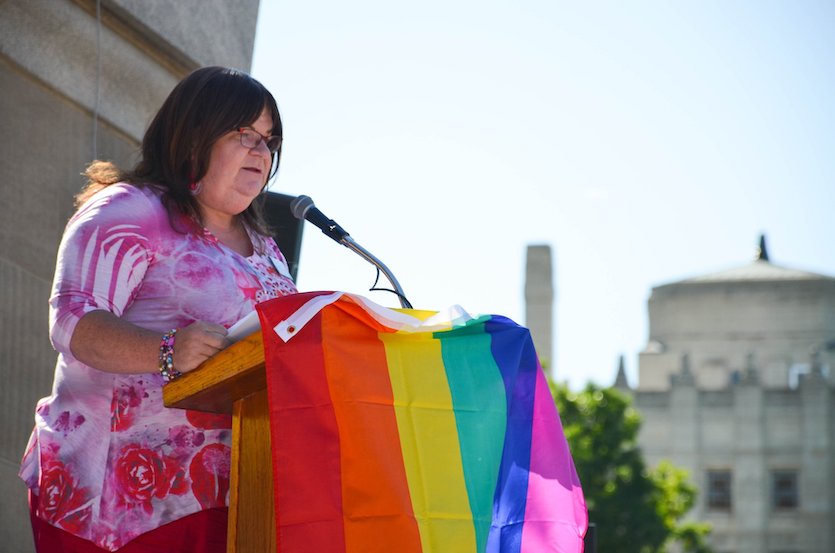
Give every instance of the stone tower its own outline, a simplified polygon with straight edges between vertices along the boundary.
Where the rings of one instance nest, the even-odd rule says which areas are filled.
[[[554,294],[551,249],[549,245],[530,245],[527,247],[526,264],[525,299],[525,324],[530,329],[535,346],[540,359],[547,367],[547,372],[553,377],[555,373],[555,368],[552,345],[553,333],[553,312]]]

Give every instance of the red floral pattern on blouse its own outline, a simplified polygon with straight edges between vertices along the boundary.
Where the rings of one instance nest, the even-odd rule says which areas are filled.
[[[221,444],[210,444],[199,451],[194,457],[189,466],[189,471],[192,481],[191,486],[194,495],[204,509],[224,506],[229,489],[230,479],[231,451],[229,447]]]
[[[42,461],[39,486],[40,488],[39,511],[38,515],[45,520],[66,530],[73,533],[80,533],[87,529],[90,522],[91,508],[89,504],[90,496],[88,489],[79,486],[70,469],[56,457],[49,456]]]
[[[194,427],[202,429],[217,429],[230,428],[232,417],[228,415],[188,410],[186,413],[187,419]]]
[[[228,327],[255,309],[256,302],[296,292],[283,257],[272,239],[249,233],[255,252],[246,258],[219,243],[208,231],[190,233],[188,224],[168,214],[155,190],[117,183],[97,193],[69,221],[60,247],[50,306],[50,339],[59,353],[52,395],[40,401],[35,415],[36,426],[25,452],[19,475],[40,498],[39,517],[113,552],[137,536],[202,509],[226,505],[229,488],[231,417],[164,408],[162,397],[163,379],[157,374],[120,374],[98,371],[73,358],[69,345],[77,321],[91,310],[105,310],[140,327],[162,333],[203,319]]]
[[[176,459],[158,454],[153,450],[135,444],[131,444],[120,451],[115,468],[115,478],[119,492],[120,505],[130,509],[140,506],[149,514],[153,514],[153,506],[151,500],[155,497],[161,500],[170,493],[181,495],[187,491],[187,486],[184,469]]]

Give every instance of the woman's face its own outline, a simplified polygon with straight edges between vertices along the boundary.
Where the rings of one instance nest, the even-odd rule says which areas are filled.
[[[262,190],[268,178],[271,165],[271,154],[265,142],[261,141],[256,148],[245,148],[241,143],[239,131],[231,131],[217,140],[211,149],[208,169],[201,181],[201,190],[195,197],[199,205],[205,222],[226,223],[234,217],[244,211]],[[264,109],[257,120],[249,127],[265,137],[271,136],[273,122],[268,111]]]

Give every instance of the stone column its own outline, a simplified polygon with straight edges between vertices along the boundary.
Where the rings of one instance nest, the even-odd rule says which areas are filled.
[[[799,469],[799,506],[803,527],[800,533],[801,537],[802,551],[820,553],[831,552],[834,546],[832,525],[833,501],[833,460],[832,437],[832,390],[829,383],[821,373],[814,362],[811,374],[803,375],[800,381],[801,407],[802,411],[801,422],[802,442],[801,463]]]
[[[552,271],[551,248],[547,245],[529,245],[527,249],[525,293],[525,325],[530,330],[535,347],[540,359],[547,367],[547,371],[552,377],[556,375],[552,346],[553,327],[552,329],[554,295]]]
[[[769,513],[770,489],[770,481],[765,461],[764,434],[764,392],[760,384],[757,371],[752,367],[748,367],[744,376],[734,391],[734,437],[735,447],[732,480],[732,524],[737,528],[735,533],[737,541],[735,549],[738,553],[760,553],[767,551],[765,530]]]
[[[670,449],[673,460],[677,466],[687,469],[692,475],[700,468],[700,453],[701,447],[700,430],[701,420],[699,410],[699,392],[697,388],[695,379],[690,369],[689,357],[686,353],[682,358],[680,373],[670,376],[670,414],[672,427]]]

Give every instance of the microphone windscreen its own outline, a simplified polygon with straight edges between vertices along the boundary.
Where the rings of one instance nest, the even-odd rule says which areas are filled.
[[[314,206],[314,202],[309,196],[303,195],[299,195],[290,202],[290,209],[292,214],[298,219],[303,220],[308,210]]]

